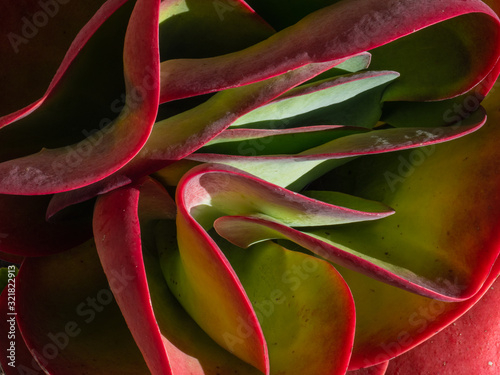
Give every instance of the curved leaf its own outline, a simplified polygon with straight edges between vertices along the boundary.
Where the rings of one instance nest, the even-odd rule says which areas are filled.
[[[370,51],[372,55],[371,69],[382,70],[396,70],[402,75],[398,80],[386,90],[383,97],[384,101],[397,100],[409,100],[418,101],[443,99],[463,94],[473,87],[493,69],[496,63],[495,58],[489,61],[477,61],[477,56],[486,56],[491,49],[498,41],[498,18],[492,23],[488,21],[492,15],[490,9],[481,2],[477,2],[478,9],[482,8],[483,13],[476,13],[474,17],[463,15],[439,23],[413,34]],[[435,2],[429,0],[417,3],[421,9],[416,11],[424,12]],[[462,9],[464,2],[440,2],[446,7]],[[470,85],[477,77],[479,71],[481,79]],[[400,11],[407,12],[403,6]],[[396,2],[395,9],[400,6]],[[367,16],[375,18],[379,15]],[[373,29],[369,31],[380,32]]]
[[[369,248],[391,259],[417,256],[425,267],[453,271],[444,283],[474,297],[460,303],[446,303],[417,296],[384,284],[347,270],[339,269],[351,288],[357,305],[357,330],[351,368],[365,367],[389,359],[412,348],[450,323],[464,312],[481,296],[488,284],[498,273],[498,265],[492,266],[498,256],[498,225],[495,207],[498,203],[498,169],[496,140],[498,136],[498,102],[495,94],[485,99],[484,104],[490,115],[487,124],[479,131],[463,139],[423,150],[432,152],[422,159],[408,153],[400,153],[392,162],[388,156],[365,157],[362,174],[371,179],[370,187],[362,188],[362,178],[359,174],[355,180],[347,179],[344,188],[354,194],[392,204],[398,212],[377,229],[377,235],[368,235],[367,228],[357,228],[355,236],[350,235],[351,246],[355,246],[359,238],[367,238],[368,243],[365,248]],[[383,181],[383,174],[374,179],[370,174],[380,174],[379,166],[383,171],[402,172],[400,181],[392,185],[393,180]],[[339,168],[337,178],[348,176]],[[399,247],[390,248],[389,238],[395,244],[399,242]],[[477,181],[481,181],[481,191],[477,191]],[[434,220],[439,220],[440,226],[433,225]],[[335,184],[330,180],[329,186],[335,189]],[[425,188],[419,188],[419,183],[425,184]],[[393,218],[398,218],[398,222],[391,223]],[[444,263],[432,261],[440,258]],[[336,241],[342,237],[337,232]],[[427,211],[426,207],[432,207],[432,212]],[[420,246],[410,248],[407,244]],[[467,278],[461,278],[457,271]]]
[[[151,299],[157,321],[164,339],[165,346],[171,360],[172,369],[174,374],[182,375],[186,373],[203,375],[210,374],[231,375],[235,373],[249,375],[260,375],[262,372],[244,362],[221,347],[208,336],[184,310],[168,287],[159,264],[159,259],[148,252],[144,252],[144,257]]]
[[[96,183],[84,188],[56,195],[49,209],[48,216],[52,216],[57,211],[72,204],[81,202],[103,193],[120,187],[163,168],[174,160],[178,160],[193,152],[228,127],[239,117],[260,106],[265,104],[290,89],[332,67],[331,62],[322,64],[313,64],[284,74],[266,81],[217,93],[211,99],[195,108],[160,122],[156,124],[150,137],[142,151],[129,163],[116,173]]]
[[[177,222],[177,233],[178,251],[167,231],[163,230],[164,235],[159,239],[159,248],[164,249],[160,253],[163,273],[172,292],[189,314],[208,335],[220,345],[234,355],[255,367],[265,374],[269,374],[269,362],[267,345],[255,313],[245,292],[233,269],[214,241],[209,237],[207,233],[190,214],[191,198],[179,188],[176,197],[178,207]],[[205,292],[210,289],[209,295]]]
[[[47,96],[51,89],[64,71],[75,57],[81,47],[107,17],[123,4],[124,0],[109,1],[99,0],[88,1],[84,3],[76,2],[42,2],[34,0],[28,0],[21,3],[13,3],[7,0],[2,0],[0,4],[0,11],[2,15],[0,49],[1,60],[0,65],[0,127],[28,113],[39,105]],[[33,62],[36,62],[36,69],[33,69]]]
[[[432,340],[432,336],[452,323],[461,316],[483,297],[499,274],[499,264],[498,262],[479,291],[471,298],[462,302],[448,303],[419,296],[374,280],[340,267],[339,271],[350,287],[353,294],[356,306],[357,320],[355,343],[350,365],[350,369],[356,369],[374,365],[386,361],[403,353],[418,350],[417,344],[425,345],[425,340]],[[433,357],[439,358],[439,354]]]
[[[133,284],[125,289],[120,285],[111,285],[113,293],[120,308],[152,374],[172,374],[167,352],[164,347],[163,340],[151,309],[149,293],[142,256],[141,233],[137,211],[138,207],[139,190],[131,188],[112,192],[102,197],[97,201],[94,219],[94,231],[96,238],[96,247],[105,272],[109,280],[113,278],[113,273],[120,269],[134,280]],[[133,310],[129,306],[134,306]]]
[[[28,347],[35,358],[47,372],[54,375],[91,373],[96,374],[149,374],[140,352],[135,344],[115,302],[98,259],[93,242],[91,241],[70,251],[46,257],[29,258],[24,261],[17,277],[16,294],[17,318],[20,330]],[[117,270],[111,283],[125,285],[132,281],[126,273]]]
[[[378,219],[391,215],[393,211],[389,207],[381,205],[371,211],[367,212],[330,204],[295,193],[227,166],[207,164],[194,168],[185,175],[179,184],[178,191],[186,205],[185,210],[191,215],[204,227],[210,229],[214,219],[224,215],[243,215],[268,218],[275,221],[286,223],[286,225],[302,227],[331,225]]]
[[[219,234],[238,246],[247,247],[255,243],[270,239],[282,239],[291,241],[334,263],[364,274],[372,278],[428,297],[446,300],[457,300],[456,294],[460,293],[460,289],[443,277],[436,281],[417,274],[408,269],[392,263],[339,244],[335,242],[335,236],[329,235],[336,230],[334,226],[318,229],[312,229],[300,231],[277,222],[253,217],[237,216],[227,216],[217,219],[214,225]]]
[[[270,366],[271,374],[345,374],[351,353],[351,346],[354,338],[355,316],[354,306],[348,286],[332,266],[326,262],[302,253],[291,251],[270,241],[245,250],[221,245],[243,285],[254,307],[269,347]]]
[[[353,224],[328,229],[328,235],[323,231],[315,234],[326,238],[341,247],[353,250],[406,269],[450,291],[444,294],[451,298],[464,299],[473,296],[482,284],[499,252],[497,245],[500,240],[497,229],[498,222],[494,207],[500,204],[496,191],[498,184],[496,149],[497,128],[493,116],[483,128],[465,138],[431,147],[358,159],[334,171],[321,183],[328,185],[329,189],[342,191],[368,199],[380,201],[394,208],[397,214],[378,222]],[[481,181],[481,192],[477,192],[477,181]]]
[[[353,113],[350,118],[340,113],[342,108],[336,108],[335,105],[339,106],[361,94],[376,88],[384,89],[388,83],[394,80],[400,75],[396,72],[386,71],[368,71],[317,81],[299,86],[287,92],[268,104],[260,107],[236,120],[230,127],[271,128],[284,128],[314,124],[332,124],[360,126],[357,122],[370,122],[366,119],[357,119]],[[371,116],[372,127],[381,115],[374,110],[376,114]],[[381,93],[375,96],[375,105],[380,113],[379,104]],[[362,109],[369,112],[367,107]]]
[[[206,374],[210,373],[229,374],[239,370],[246,374],[257,374],[258,370],[239,360],[223,349],[208,337],[185,312],[170,291],[163,277],[156,253],[155,227],[157,220],[175,219],[175,205],[163,188],[149,179],[138,186],[119,190],[106,195],[99,199],[96,208],[95,228],[98,241],[98,251],[108,277],[112,277],[117,268],[123,267],[128,275],[134,275],[135,282],[127,287],[126,293],[119,285],[111,285],[118,303],[152,373],[163,374],[168,373],[180,375],[187,373],[194,374]],[[167,224],[162,220],[161,227]]]
[[[414,128],[382,129],[369,132],[359,129],[348,127],[322,127],[296,128],[290,131],[281,131],[279,135],[269,134],[264,130],[243,131],[251,139],[230,141],[222,145],[215,144],[208,149],[225,151],[227,148],[238,151],[234,155],[194,153],[185,159],[194,161],[226,164],[253,174],[272,183],[294,190],[300,190],[306,185],[327,172],[349,161],[358,156],[389,152],[439,143],[458,138],[475,131],[483,125],[486,119],[484,110],[481,109],[462,122],[449,127],[429,128]],[[311,140],[318,142],[317,134],[325,134],[321,143],[294,155],[275,155],[247,156],[242,154],[258,154],[267,150],[266,145],[272,146],[275,142],[283,141],[293,136],[304,138],[304,145],[299,141],[294,143],[293,149],[312,146]],[[284,147],[280,146],[276,150],[290,150],[293,146]],[[232,136],[233,130],[228,130],[228,137]],[[260,137],[256,138],[257,133]]]
[[[262,42],[243,50],[214,58],[172,60],[162,63],[162,102],[239,86],[266,79],[310,63],[329,61],[338,61],[391,42],[387,49],[375,50],[380,57],[375,69],[404,71],[405,76],[387,96],[387,100],[425,100],[445,98],[458,95],[469,90],[491,71],[496,62],[499,50],[499,20],[495,13],[479,0],[464,2],[457,0],[434,1],[430,0],[420,1],[413,0],[391,1],[364,0],[360,1],[342,1],[314,12],[294,25],[279,32]],[[459,67],[467,58],[468,74],[464,75],[462,69],[451,69],[457,66],[453,59],[440,61],[444,70],[449,69],[451,74],[445,74],[441,71],[411,69],[417,61],[427,58],[440,59],[442,50],[436,47],[431,53],[415,49],[417,56],[410,56],[409,61],[398,56],[400,50],[406,51],[416,41],[424,43],[431,32],[424,28],[453,18],[445,26],[438,26],[439,30],[447,29],[453,35],[443,34],[438,47],[452,43],[460,45],[463,58],[457,62]],[[391,47],[394,40],[412,34],[416,35],[401,39],[396,50]],[[443,90],[436,90],[436,84],[443,86]],[[474,59],[479,54],[484,59]],[[363,12],[356,11],[362,6]],[[406,73],[420,73],[411,75]]]
[[[4,144],[0,156],[2,161],[35,153],[43,147],[54,148],[74,143],[82,139],[83,130],[92,131],[88,126],[98,124],[102,128],[107,117],[116,116],[116,112],[109,108],[110,104],[124,92],[122,65],[123,46],[113,42],[118,39],[123,39],[133,3],[125,5],[123,0],[112,0],[106,2],[84,26],[76,36],[69,31],[78,24],[77,19],[88,12],[74,4],[62,4],[47,2],[36,2],[37,11],[32,16],[16,18],[16,22],[22,21],[24,33],[38,32],[26,46],[26,52],[36,51],[37,56],[19,63],[15,59],[5,59],[5,64],[15,63],[15,69],[11,68],[8,79],[16,78],[18,84],[29,77],[29,82],[22,86],[23,97],[28,98],[34,93],[37,100],[27,106],[0,118],[0,136]],[[33,16],[40,20],[56,9],[59,10],[45,27],[38,27],[29,20]],[[32,63],[47,59],[56,59],[43,69],[54,70],[48,78],[52,81],[45,82],[45,73],[39,65],[34,69]],[[51,35],[51,43],[44,41],[44,32],[54,26],[58,26],[69,33],[57,29],[58,36]],[[95,59],[96,55],[107,59],[106,64],[96,64]],[[72,43],[65,48],[61,43],[69,36],[73,37]],[[37,137],[26,137],[26,133],[31,133],[35,131],[39,133]],[[44,93],[37,93],[38,84],[43,84]],[[58,50],[49,52],[47,45]],[[32,72],[39,73],[38,77],[31,77]],[[21,71],[24,78],[18,77],[17,71]],[[67,20],[68,13],[76,12]],[[74,113],[81,113],[76,119]],[[5,88],[6,93],[13,89]],[[61,65],[52,67],[56,62]],[[24,48],[18,55],[23,55]],[[45,131],[40,132],[41,125]],[[93,93],[91,98],[87,93]],[[89,11],[93,7],[89,4]]]

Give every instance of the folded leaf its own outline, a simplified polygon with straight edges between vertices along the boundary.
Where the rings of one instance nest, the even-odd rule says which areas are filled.
[[[120,285],[111,285],[125,319],[152,373],[156,374],[204,374],[211,371],[226,375],[239,370],[246,374],[257,374],[259,371],[238,359],[212,341],[186,313],[170,291],[163,277],[156,251],[155,228],[158,219],[162,227],[175,218],[175,205],[163,188],[151,180],[146,180],[138,186],[122,189],[108,194],[99,199],[96,208],[95,229],[98,241],[98,250],[105,272],[111,277],[118,264],[125,269],[128,275],[134,275],[136,282],[127,286],[126,293]]]
[[[211,229],[214,220],[218,217],[226,215],[241,215],[266,218],[292,226],[305,227],[331,225],[368,220],[375,220],[394,214],[391,208],[382,205],[371,211],[367,212],[330,204],[300,195],[235,169],[225,166],[208,164],[194,168],[185,175],[179,184],[177,194],[182,198],[185,205],[184,209],[198,222],[206,229]]]
[[[163,229],[159,242],[162,269],[170,289],[187,312],[208,335],[221,346],[239,358],[255,367],[265,374],[269,374],[269,366],[268,347],[255,313],[244,289],[228,261],[216,244],[190,214],[191,198],[178,191],[176,199],[178,205],[177,224],[177,236],[178,250],[173,242],[170,233]]]
[[[180,375],[187,373],[203,375],[210,373],[217,373],[221,375],[230,375],[236,373],[248,375],[261,375],[262,372],[241,360],[220,346],[207,335],[185,311],[168,287],[160,267],[159,259],[148,252],[144,252],[144,259],[148,282],[154,313],[164,339],[165,347],[168,353],[173,373]]]

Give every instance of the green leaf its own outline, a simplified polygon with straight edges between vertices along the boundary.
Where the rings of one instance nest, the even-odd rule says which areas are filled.
[[[212,340],[188,314],[168,287],[160,266],[160,259],[155,256],[156,249],[146,249],[144,253],[144,259],[151,301],[155,316],[159,327],[164,338],[165,346],[171,360],[171,366],[174,374],[183,375],[188,371],[201,375],[210,374],[231,375],[235,373],[249,375],[259,375],[261,372],[238,358]],[[163,233],[166,223],[161,223],[157,226],[159,231]]]
[[[261,324],[269,348],[270,366],[270,374],[344,374],[350,357],[355,323],[355,312],[349,289],[335,269],[326,262],[302,253],[290,251],[272,242],[266,242],[245,250],[239,249],[222,242],[221,247],[230,261],[243,285]]]
[[[193,169],[185,175],[179,184],[177,193],[187,204],[185,210],[189,210],[191,216],[206,229],[210,229],[214,220],[220,216],[231,215],[239,215],[257,217],[261,217],[295,226],[302,227],[332,225],[368,220],[375,220],[393,214],[392,210],[388,206],[383,207],[379,206],[376,210],[367,212],[329,204],[290,191],[240,171],[226,166],[207,164]]]
[[[394,208],[397,214],[376,222],[353,224],[329,228],[328,233],[314,232],[341,247],[354,250],[404,269],[429,281],[453,299],[460,300],[468,298],[475,294],[482,284],[499,252],[497,245],[500,239],[496,226],[498,222],[496,207],[500,207],[500,201],[497,190],[500,165],[498,161],[496,140],[498,136],[496,111],[492,111],[487,124],[476,132],[464,138],[434,146],[423,148],[360,158],[334,171],[319,184],[324,187],[369,199],[380,201]]]
[[[345,114],[340,114],[339,109],[345,109],[350,106],[347,102],[357,96],[377,87],[383,88],[390,82],[400,75],[396,72],[379,71],[381,72],[368,71],[370,72],[357,73],[303,85],[292,90],[281,96],[272,102],[255,110],[240,118],[232,124],[232,127],[241,127],[278,129],[310,125],[328,124],[335,125],[359,125],[358,122],[366,124],[367,120],[361,121],[354,113],[360,114],[352,108],[352,119],[347,120]],[[374,104],[380,113],[379,98],[376,91],[370,95],[376,96]],[[377,122],[379,115],[370,121],[372,126]],[[355,101],[356,105],[362,103]]]
[[[464,121],[453,126],[436,128],[407,128],[385,129],[370,131],[347,127],[320,127],[298,128],[286,131],[250,130],[237,129],[228,131],[216,140],[220,142],[209,147],[209,151],[233,151],[233,155],[195,153],[186,158],[195,161],[225,164],[243,170],[269,182],[297,191],[329,171],[342,165],[356,157],[369,154],[385,153],[448,141],[469,134],[482,126],[486,119],[484,111],[480,109]],[[300,136],[304,135],[304,145],[299,141],[290,146],[278,146],[276,151],[296,150],[302,146],[312,146],[313,142],[323,141],[323,143],[296,154],[249,156],[242,156],[242,154],[258,154],[268,150],[267,144],[272,145],[277,142],[292,138],[295,135]],[[247,135],[249,139],[241,140],[237,137]],[[323,139],[317,137],[324,133]]]
[[[171,291],[187,312],[196,322],[214,341],[234,355],[266,374],[269,368],[267,346],[257,319],[246,294],[229,263],[215,243],[190,214],[190,198],[178,192],[176,200],[178,205],[177,223],[177,245],[172,232],[164,225],[158,238],[158,245],[163,273]]]

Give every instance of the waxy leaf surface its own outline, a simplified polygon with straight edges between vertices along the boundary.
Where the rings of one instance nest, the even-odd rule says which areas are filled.
[[[304,374],[308,372],[318,374],[345,374],[351,353],[355,322],[354,306],[349,289],[335,269],[328,263],[305,254],[288,250],[270,241],[245,250],[235,248],[226,244],[221,245],[243,285],[252,303],[261,324],[269,349],[271,374]]]

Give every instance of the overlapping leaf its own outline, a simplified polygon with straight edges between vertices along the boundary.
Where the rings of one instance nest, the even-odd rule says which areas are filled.
[[[178,160],[190,154],[228,127],[239,117],[268,102],[290,89],[332,67],[332,63],[310,65],[284,74],[264,82],[260,82],[220,92],[204,103],[192,109],[157,123],[154,128],[149,140],[139,154],[126,166],[116,173],[90,186],[55,196],[54,201],[49,208],[49,216],[67,206],[76,203],[89,199],[97,195],[127,184],[134,180],[154,172],[169,164],[174,160]]]
[[[303,362],[302,357],[316,358],[317,371],[335,374],[344,372],[349,353],[350,325],[353,321],[350,312],[350,294],[331,266],[306,255],[289,251],[270,242],[247,252],[233,248],[229,244],[222,245],[224,256],[212,237],[207,234],[215,217],[225,211],[237,210],[278,216],[283,219],[308,225],[334,221],[364,220],[387,215],[391,212],[378,205],[378,212],[366,213],[334,206],[293,194],[277,187],[235,172],[229,174],[227,167],[217,170],[209,166],[195,169],[180,182],[177,194],[178,211],[177,226],[178,256],[168,251],[163,257],[167,264],[163,269],[170,288],[190,313],[201,326],[215,325],[226,341],[223,345],[231,351],[237,351],[253,333],[254,328],[249,316],[239,315],[237,333],[219,328],[218,317],[205,322],[208,307],[203,301],[202,290],[211,289],[210,299],[221,315],[221,306],[235,300],[227,296],[216,284],[209,288],[222,274],[212,253],[223,259],[227,257],[243,286],[259,319],[269,351],[270,369],[272,374],[281,372],[289,366],[289,356],[293,355],[297,362],[294,366],[297,375],[312,365]],[[289,328],[283,324],[289,316],[297,317],[299,321],[291,337]],[[299,337],[314,337],[318,342],[317,346],[309,348],[302,346]],[[330,319],[334,319],[319,335],[317,327]],[[302,271],[304,266],[309,275],[299,274],[303,279],[293,275],[296,270]],[[321,284],[325,294],[319,295],[312,293]],[[218,302],[221,293],[225,302]],[[338,354],[331,357],[332,351]],[[291,301],[280,306],[286,300]]]
[[[67,31],[54,39],[57,52],[40,60],[45,67],[29,96],[15,94],[1,104],[1,131],[0,192],[29,195],[62,192],[53,198],[47,215],[100,194],[93,219],[97,248],[107,283],[91,242],[65,253],[24,260],[19,281],[19,362],[39,372],[35,357],[48,373],[256,374],[345,373],[347,366],[358,373],[384,373],[389,358],[402,354],[454,320],[480,298],[498,274],[498,195],[497,130],[490,124],[463,140],[433,146],[479,130],[486,118],[479,104],[499,74],[499,19],[479,0],[414,1],[335,0],[291,1],[287,10],[275,1],[248,0],[263,16],[263,20],[242,0],[189,0],[121,2],[108,0],[89,22],[100,2],[92,1],[84,13],[79,6],[59,7],[61,19],[39,32],[40,39],[17,45],[23,57],[36,55],[57,28]],[[20,262],[24,256],[52,254],[80,243],[89,236],[71,221],[44,222],[42,213],[50,197],[3,197],[4,217],[0,222],[0,257]],[[142,177],[168,166],[156,176],[172,187],[177,184],[178,221],[174,222],[174,204],[160,185]],[[98,51],[109,52],[111,63],[91,62]],[[371,55],[375,71],[344,75],[365,68]],[[27,2],[29,18],[42,3]],[[356,304],[356,335],[353,349],[354,322],[353,297]],[[3,28],[15,31],[11,15]],[[8,59],[6,66],[13,70],[18,59]],[[5,294],[1,295],[0,310],[6,312]],[[35,244],[28,234],[36,234],[43,244]],[[195,166],[206,161],[227,164]],[[141,184],[110,191],[139,180]],[[498,122],[496,107],[492,107],[493,121]]]
[[[109,278],[118,263],[137,278],[137,282],[129,287],[127,293],[115,293],[122,311],[152,373],[163,374],[168,370],[171,374],[183,374],[185,370],[198,374],[203,374],[207,371],[224,371],[228,373],[240,369],[252,374],[251,368],[223,349],[208,337],[186,314],[170,292],[161,273],[154,235],[154,220],[175,218],[175,207],[165,191],[151,181],[145,181],[141,187],[141,206],[138,214],[139,190],[132,188],[116,191],[100,199],[97,206],[94,224],[98,240],[99,255]],[[245,308],[245,298],[226,301],[237,308]],[[146,279],[145,262],[148,266],[148,275]],[[172,248],[164,250],[171,252],[178,248]],[[233,281],[233,287],[238,285],[237,281]],[[149,301],[153,297],[153,307]],[[252,340],[248,340],[248,345],[252,345]],[[142,220],[140,228],[139,214]],[[229,278],[227,286],[232,284]],[[142,233],[144,240],[140,242]],[[238,322],[233,329],[238,328]],[[151,287],[151,296],[148,283]]]
[[[123,64],[126,93],[124,105],[118,116],[112,123],[97,131],[89,138],[65,148],[43,149],[37,153],[6,161],[0,164],[0,172],[2,176],[0,183],[0,191],[5,194],[47,194],[81,187],[101,179],[114,172],[130,160],[142,147],[148,138],[157,113],[159,88],[158,21],[159,1],[142,0],[137,2],[135,9],[131,15],[124,44],[123,57]]]
[[[309,372],[321,374],[344,374],[350,358],[354,329],[354,307],[348,287],[333,267],[327,263],[303,253],[291,251],[270,241],[246,250],[233,248],[222,241],[221,246],[239,277],[259,318],[269,349],[271,374],[303,374]]]
[[[385,156],[368,157],[354,179],[347,178],[344,188],[365,198],[376,199],[393,206],[397,213],[381,221],[375,233],[365,225],[351,224],[329,231],[336,241],[352,248],[368,249],[380,259],[402,262],[430,273],[434,279],[470,298],[460,304],[462,310],[455,310],[456,304],[427,299],[380,283],[350,271],[339,269],[351,288],[357,305],[357,333],[351,366],[362,367],[386,360],[412,348],[454,320],[474,303],[487,286],[487,280],[497,276],[498,269],[491,268],[498,256],[498,216],[495,208],[498,203],[498,170],[496,140],[498,129],[498,103],[494,96],[486,100],[485,105],[490,114],[489,122],[482,129],[466,138],[431,148],[421,149],[422,153],[401,153],[391,161]],[[333,182],[348,176],[347,165],[338,169],[339,177],[329,181],[328,186],[342,188]],[[370,179],[370,183],[362,187],[364,178]],[[477,190],[477,181],[481,181],[481,191]],[[356,160],[351,167],[355,168]]]
[[[298,128],[283,131],[255,130],[228,130],[216,139],[216,143],[205,148],[210,151],[219,151],[219,153],[203,154],[203,149],[198,153],[190,155],[185,159],[201,162],[209,162],[226,164],[253,174],[270,182],[298,191],[316,178],[358,156],[381,153],[413,148],[448,141],[463,136],[480,128],[486,120],[484,111],[480,109],[463,122],[450,127],[385,129],[369,132],[351,127],[325,126]],[[299,151],[294,154],[286,153]]]
[[[167,219],[172,213],[165,193],[151,182],[146,182],[138,190],[133,188],[117,191],[100,199],[97,207],[95,224],[100,257],[109,276],[117,264],[125,268],[127,274],[135,274],[137,282],[130,286],[129,293],[115,293],[125,317],[153,373],[165,373],[165,368],[171,368],[172,374],[182,374],[187,368],[201,374],[216,370],[220,373],[231,373],[238,369],[248,374],[254,371],[209,339],[185,314],[174,298],[174,294],[184,304],[188,303],[186,292],[190,286],[177,284],[183,282],[182,278],[175,279],[175,273],[169,273],[177,246],[171,232],[176,228],[164,221],[154,226],[154,219]],[[251,253],[254,258],[250,263],[241,250],[228,251],[234,264],[239,264],[238,277],[245,281],[245,291],[249,296],[263,326],[267,341],[274,346],[270,348],[271,374],[278,373],[288,366],[288,356],[292,353],[297,360],[296,370],[297,374],[305,370],[300,366],[311,367],[303,358],[317,357],[318,371],[339,374],[344,373],[350,356],[348,341],[353,339],[353,307],[349,291],[332,267],[325,262],[270,244]],[[235,332],[225,331],[225,348],[239,352],[233,348],[244,343],[253,328],[245,315],[240,315]],[[169,282],[174,284],[172,292],[167,287],[159,269],[154,240],[151,235],[160,235],[160,253]],[[324,329],[317,347],[304,348],[301,342],[309,334],[319,340],[317,324],[326,325],[327,321],[329,329]],[[285,316],[296,316],[302,316],[291,338],[288,325],[277,330],[276,323],[285,321]],[[141,243],[138,230],[137,210],[138,206],[141,219],[141,230],[145,269],[142,262]],[[319,297],[310,292],[321,284],[325,292]],[[245,263],[262,270],[263,275],[244,268]],[[217,296],[217,289],[212,288],[211,298],[214,307],[221,307],[212,300]],[[297,268],[308,275],[299,278],[293,273]],[[277,295],[275,279],[280,280],[282,287]],[[195,258],[185,258],[183,265],[191,263]],[[227,297],[227,290],[220,290],[221,294]],[[140,206],[136,201],[141,190]],[[278,263],[282,263],[282,269],[275,268]],[[149,303],[152,297],[154,313]],[[197,232],[192,232],[188,238],[195,236]],[[210,321],[201,324],[218,324]],[[199,272],[190,275],[199,277]],[[338,355],[332,356],[334,350]],[[282,280],[283,273],[287,278]]]
[[[494,67],[498,50],[492,49],[499,37],[497,16],[481,1],[470,1],[464,4],[455,0],[448,0],[439,2],[407,0],[394,2],[388,1],[365,0],[361,3],[354,1],[343,1],[323,8],[302,19],[296,24],[279,32],[262,42],[241,51],[207,59],[169,61],[162,63],[163,80],[161,100],[165,101],[202,94],[263,80],[310,63],[336,60],[340,62],[347,57],[390,43],[387,48],[377,49],[377,70],[392,70],[404,72],[404,76],[386,96],[387,100],[417,100],[442,99],[461,94],[472,87]],[[436,40],[430,39],[432,50],[412,48],[414,44],[425,44],[434,30],[425,28],[436,24],[442,38]],[[415,68],[419,61],[428,62],[440,59],[438,70]],[[172,77],[186,77],[197,85],[183,85],[181,81]],[[458,44],[460,48],[457,56],[442,56],[451,48],[454,53]],[[471,57],[480,54],[486,58],[480,61]],[[402,38],[395,48],[393,41]],[[414,55],[404,56],[409,49]],[[362,6],[363,14],[357,11]]]

